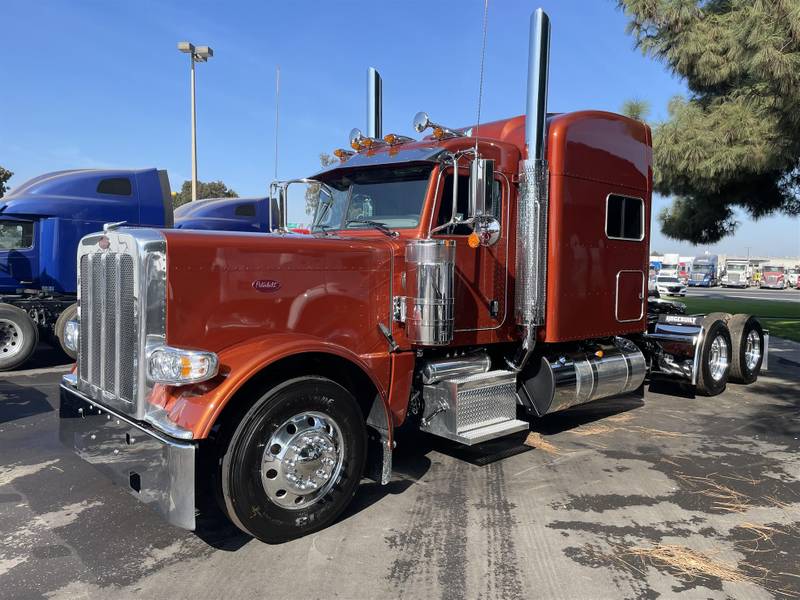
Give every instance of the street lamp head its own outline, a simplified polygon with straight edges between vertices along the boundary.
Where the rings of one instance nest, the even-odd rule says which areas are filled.
[[[194,45],[187,41],[179,42],[177,46],[179,50],[184,53],[190,53],[194,54],[195,50]]]
[[[195,50],[195,60],[205,62],[211,57],[213,57],[213,49],[208,46],[198,46]]]

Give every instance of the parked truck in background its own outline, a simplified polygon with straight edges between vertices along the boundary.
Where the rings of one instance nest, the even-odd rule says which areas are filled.
[[[705,255],[707,256],[696,257],[693,262],[692,271],[688,281],[689,287],[714,287],[717,285],[718,259],[717,255]]]
[[[752,271],[748,259],[726,259],[721,280],[722,287],[734,287],[747,288],[751,285]]]
[[[659,272],[660,275],[675,277],[679,277],[680,265],[679,254],[675,253],[667,253],[662,256],[661,263],[661,268]]]
[[[786,289],[786,278],[785,269],[783,266],[771,265],[763,265],[761,268],[761,277],[759,283],[759,288],[780,289]]]
[[[48,338],[74,356],[63,344],[65,324],[76,315],[76,267],[74,255],[81,237],[102,228],[105,223],[122,221],[135,225],[158,227],[172,227],[172,202],[167,172],[154,169],[129,170],[109,169],[86,169],[53,172],[34,178],[22,184],[0,200],[0,371],[16,368],[25,362],[34,351],[40,338]]]
[[[791,287],[798,288],[798,278],[800,275],[800,271],[797,267],[793,267],[786,270],[786,286]]]
[[[349,138],[352,151],[336,150],[340,161],[310,179],[275,183],[273,188],[280,207],[276,233],[257,233],[115,228],[83,238],[78,249],[80,312],[69,326],[69,343],[79,351],[76,369],[61,384],[60,433],[62,441],[181,528],[196,528],[196,508],[210,497],[239,529],[266,542],[279,542],[320,530],[342,514],[365,476],[387,485],[391,478],[396,427],[404,425],[469,446],[528,429],[530,419],[614,395],[642,392],[645,378],[652,372],[685,379],[702,395],[720,394],[730,379],[749,383],[757,378],[768,347],[759,322],[748,315],[689,316],[676,303],[646,300],[652,179],[651,131],[644,122],[601,111],[546,114],[549,19],[540,9],[532,15],[526,115],[465,128],[450,128],[418,112],[413,123],[422,140],[389,133],[381,139],[378,94],[371,95],[367,136],[355,129]],[[310,235],[292,234],[287,225],[289,188],[313,181],[321,194]]]

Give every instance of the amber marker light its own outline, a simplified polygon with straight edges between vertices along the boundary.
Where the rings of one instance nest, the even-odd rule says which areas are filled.
[[[440,127],[437,127],[433,129],[433,136],[437,139],[441,140],[444,136],[444,129]]]
[[[390,145],[394,145],[398,142],[398,138],[396,134],[387,134],[383,139],[386,143]]]
[[[341,148],[337,148],[333,153],[340,161],[344,162],[354,154],[354,153]]]
[[[468,237],[467,241],[469,247],[473,249],[477,249],[480,245],[480,237],[477,232],[472,232]]]

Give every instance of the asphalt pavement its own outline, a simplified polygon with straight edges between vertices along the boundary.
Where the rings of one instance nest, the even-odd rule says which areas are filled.
[[[795,302],[800,303],[800,290],[792,288],[781,290],[775,289],[743,288],[727,288],[721,287],[709,288],[691,287],[687,289],[687,297],[731,298],[736,299],[762,300]]]
[[[395,455],[395,476],[387,487],[365,482],[345,516],[327,530],[286,544],[271,546],[247,538],[221,522],[207,522],[198,534],[173,528],[64,448],[57,442],[57,385],[63,369],[40,362],[35,370],[0,377],[0,599],[163,598],[484,598],[669,598],[784,598],[800,596],[800,441],[800,344],[774,340],[769,372],[751,387],[730,385],[725,394],[712,399],[694,397],[690,389],[671,382],[650,381],[644,398],[602,400],[536,421],[529,447],[521,436],[468,450],[426,435],[401,435]]]

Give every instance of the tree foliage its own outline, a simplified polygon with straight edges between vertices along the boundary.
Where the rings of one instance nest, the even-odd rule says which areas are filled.
[[[8,180],[13,176],[13,172],[10,171],[0,166],[0,198],[2,198],[9,189],[7,185]]]
[[[621,113],[630,118],[641,121],[646,121],[650,113],[650,104],[647,100],[633,98],[624,102],[621,108]]]
[[[739,206],[755,219],[778,211],[788,215],[800,214],[800,6],[797,0],[618,0],[630,20],[629,28],[643,52],[664,62],[670,70],[686,81],[691,95],[687,98],[677,97],[670,102],[667,121],[655,124],[653,133],[655,189],[658,193],[674,196],[673,204],[659,215],[664,235],[698,244],[714,243],[737,229],[733,208]]]
[[[218,181],[205,182],[197,181],[197,199],[220,198],[231,198],[238,197],[238,194],[233,190],[227,187],[223,182],[218,180]],[[192,190],[191,181],[184,181],[179,193],[173,195],[173,206],[176,208],[192,200]]]
[[[319,185],[311,184],[305,189],[305,212],[309,215],[314,215],[316,211],[319,201],[320,189]],[[321,166],[324,168],[335,163],[338,159],[326,153],[320,153],[319,157]]]

